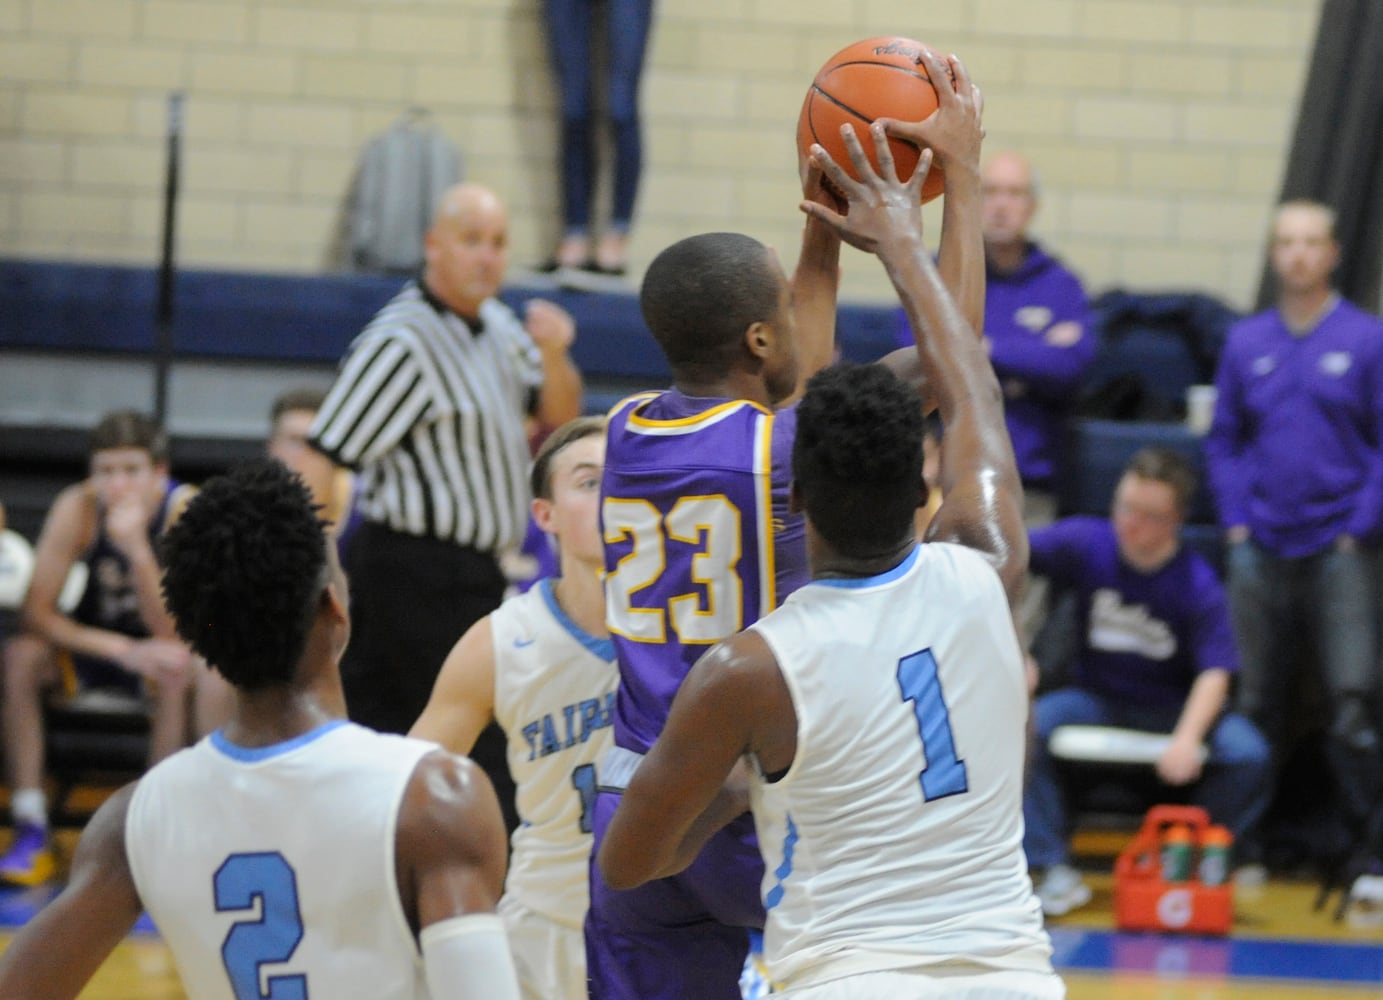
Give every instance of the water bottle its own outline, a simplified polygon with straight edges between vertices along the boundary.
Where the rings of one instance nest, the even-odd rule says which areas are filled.
[[[1184,882],[1189,880],[1192,875],[1194,847],[1191,829],[1185,824],[1178,823],[1171,826],[1164,835],[1161,851],[1161,871],[1162,879],[1167,882]]]
[[[1228,829],[1219,825],[1212,825],[1205,830],[1200,843],[1201,852],[1198,870],[1198,876],[1201,883],[1206,886],[1221,886],[1228,880],[1233,839],[1232,835]]]

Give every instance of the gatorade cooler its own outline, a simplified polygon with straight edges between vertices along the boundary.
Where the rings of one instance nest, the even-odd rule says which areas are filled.
[[[1144,930],[1223,935],[1229,932],[1233,919],[1233,893],[1230,881],[1207,887],[1196,878],[1198,867],[1193,857],[1187,865],[1174,864],[1168,873],[1176,877],[1185,872],[1190,877],[1170,882],[1164,876],[1164,843],[1175,828],[1171,856],[1174,860],[1181,846],[1176,840],[1189,828],[1192,844],[1201,845],[1211,825],[1208,814],[1200,807],[1162,805],[1151,808],[1134,840],[1120,853],[1115,866],[1115,922],[1120,930]]]

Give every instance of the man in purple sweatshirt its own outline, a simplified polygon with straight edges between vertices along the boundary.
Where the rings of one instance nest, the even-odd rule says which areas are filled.
[[[1327,699],[1327,757],[1346,818],[1360,834],[1383,789],[1383,757],[1380,753],[1375,572],[1383,510],[1383,322],[1340,298],[1329,281],[1339,257],[1332,209],[1316,202],[1292,201],[1279,206],[1271,237],[1271,263],[1279,284],[1278,306],[1238,323],[1230,333],[1216,373],[1217,405],[1204,450],[1229,548],[1227,580],[1242,665],[1238,705],[1266,734],[1280,763],[1296,690],[1294,639],[1309,635]]]
[[[988,160],[982,174],[982,220],[986,267],[984,342],[1004,394],[1006,422],[1024,489],[1024,518],[1029,528],[1049,524],[1057,514],[1052,482],[1058,470],[1058,454],[1070,408],[1084,374],[1094,358],[1096,342],[1087,325],[1088,302],[1080,280],[1027,236],[1038,202],[1038,180],[1027,159],[1013,151],[1001,151]],[[1016,616],[1029,644],[1040,622],[1046,585],[1032,579]],[[898,347],[911,346],[914,341],[904,313],[899,312]]]

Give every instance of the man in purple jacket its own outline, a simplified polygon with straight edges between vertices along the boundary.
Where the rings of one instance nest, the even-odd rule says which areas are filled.
[[[986,263],[985,342],[1005,396],[1006,420],[1026,494],[1047,494],[1046,523],[1056,512],[1049,495],[1057,468],[1057,451],[1071,400],[1095,354],[1096,342],[1087,327],[1088,302],[1080,279],[1028,237],[1028,227],[1037,207],[1037,181],[1029,162],[1015,151],[996,153],[985,166],[982,179],[982,221]],[[897,346],[911,346],[914,338],[901,311]]]
[[[1167,448],[1143,448],[1131,458],[1116,489],[1111,518],[1071,517],[1030,534],[1031,569],[1078,593],[1077,630],[1080,639],[1069,684],[1040,697],[1034,706],[1035,734],[1024,800],[1025,848],[1031,868],[1046,870],[1037,890],[1045,913],[1056,917],[1089,901],[1092,893],[1068,861],[1069,825],[1060,774],[1046,746],[1054,729],[1065,724],[1110,725],[1169,735],[1154,767],[1158,777],[1167,786],[1190,786],[1191,797],[1239,838],[1251,828],[1268,803],[1271,753],[1261,732],[1246,718],[1224,711],[1232,679],[1239,666],[1223,589],[1211,566],[1181,543],[1180,533],[1197,479],[1184,458]]]
[[[1347,820],[1360,832],[1383,787],[1383,763],[1379,748],[1377,616],[1374,580],[1383,507],[1383,322],[1341,299],[1329,281],[1339,257],[1332,209],[1313,201],[1289,201],[1278,208],[1272,235],[1271,262],[1279,284],[1278,306],[1244,320],[1231,330],[1216,373],[1217,405],[1204,449],[1227,539],[1229,593],[1243,667],[1239,707],[1263,729],[1280,760],[1296,692],[1294,639],[1310,635],[1328,703],[1326,755]]]
[[[1051,523],[1057,511],[1053,488],[1065,424],[1082,377],[1094,358],[1096,342],[1087,325],[1088,303],[1080,279],[1028,237],[1028,227],[1038,207],[1038,182],[1030,163],[1015,151],[1002,151],[989,158],[982,175],[982,217],[986,270],[984,341],[1004,393],[1006,421],[1024,488],[1024,516],[1029,528]],[[1041,615],[1043,588],[1032,581],[1018,614],[1027,641],[1031,640]],[[910,346],[914,339],[901,311],[897,345]]]

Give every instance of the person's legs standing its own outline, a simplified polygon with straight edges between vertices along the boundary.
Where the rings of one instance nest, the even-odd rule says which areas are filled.
[[[1330,712],[1327,752],[1344,812],[1354,834],[1359,836],[1383,789],[1383,756],[1376,707],[1379,687],[1378,678],[1377,622],[1375,612],[1373,552],[1365,550],[1345,551],[1331,550],[1310,559],[1312,588],[1309,605],[1316,622],[1317,651],[1324,677]]]
[[[560,137],[564,231],[556,262],[563,266],[580,266],[587,255],[594,174],[591,79],[591,26],[594,13],[594,0],[547,0],[546,8],[549,50],[556,75],[562,114]]]
[[[1278,559],[1250,540],[1230,546],[1227,555],[1227,586],[1234,633],[1241,664],[1238,676],[1237,709],[1258,727],[1272,751],[1274,768],[1280,767],[1286,733],[1286,710],[1293,682],[1292,633],[1298,627],[1292,601],[1294,561]]]
[[[351,720],[383,732],[406,733],[426,705],[439,669],[452,647],[470,625],[500,605],[506,582],[496,560],[491,556],[444,542],[400,534],[366,523],[352,543],[348,559],[352,635],[342,662],[342,681]],[[483,732],[469,755],[485,770],[493,782],[510,830],[515,829],[514,787],[506,764],[503,733],[493,724]]]
[[[638,101],[641,76],[653,14],[652,0],[610,0],[607,21],[609,41],[609,76],[608,107],[614,146],[613,201],[609,227],[597,250],[597,261],[603,268],[614,270],[624,268],[627,235],[630,227],[642,169],[642,135]]]

